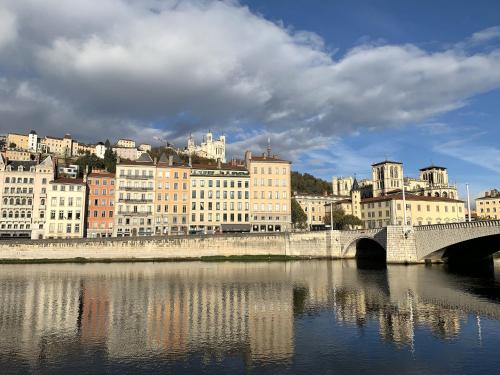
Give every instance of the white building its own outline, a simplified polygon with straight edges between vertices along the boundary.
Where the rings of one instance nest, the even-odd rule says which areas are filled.
[[[37,134],[34,130],[31,130],[28,136],[28,150],[32,152],[37,152],[39,149],[39,138]]]
[[[203,142],[199,145],[196,145],[193,137],[190,135],[185,153],[209,159],[219,160],[224,163],[226,162],[225,149],[225,136],[221,135],[218,140],[213,138],[213,134],[209,131],[204,138]]]
[[[106,146],[101,142],[100,142],[95,145],[95,152],[96,156],[102,159],[104,159],[104,157],[106,150]]]

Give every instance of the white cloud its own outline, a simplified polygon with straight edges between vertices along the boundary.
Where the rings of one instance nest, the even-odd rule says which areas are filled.
[[[500,149],[489,145],[481,145],[471,141],[471,138],[459,138],[461,139],[456,139],[434,146],[434,151],[456,158],[500,174]]]
[[[472,41],[470,42],[479,43],[483,43],[491,40],[500,38],[500,26],[495,26],[473,33],[470,39]]]
[[[28,128],[36,127],[41,133],[66,128],[80,137],[107,136],[161,133],[161,123],[172,138],[211,127],[231,133],[243,131],[251,139],[237,143],[235,152],[247,145],[261,145],[268,134],[274,134],[276,151],[290,150],[289,155],[326,144],[340,135],[366,128],[375,129],[418,122],[462,106],[471,96],[500,87],[500,50],[470,54],[456,48],[431,53],[411,45],[362,45],[338,58],[334,57],[317,34],[301,30],[295,31],[267,20],[235,2],[207,1],[128,2],[123,0],[25,1],[6,0],[8,12],[17,19],[18,36],[15,42],[18,52],[0,63],[11,90],[0,91],[0,130],[7,131],[20,124]],[[16,91],[25,84],[37,96],[17,96]],[[478,34],[471,38],[487,38]]]

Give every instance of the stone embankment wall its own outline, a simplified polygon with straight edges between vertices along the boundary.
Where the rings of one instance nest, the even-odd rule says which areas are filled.
[[[44,259],[55,260],[83,258],[91,260],[178,259],[197,258],[213,256],[259,256],[272,255],[322,258],[326,257],[333,258],[341,256],[338,232],[320,232],[261,234],[231,234],[204,236],[141,237],[129,238],[47,240],[30,240],[4,241],[0,242],[0,260],[40,260]]]

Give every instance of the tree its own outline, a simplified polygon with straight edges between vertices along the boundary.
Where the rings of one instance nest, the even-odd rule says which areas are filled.
[[[76,159],[76,163],[79,167],[79,176],[81,177],[85,172],[88,166],[88,170],[89,174],[95,168],[101,169],[105,167],[104,161],[95,155],[88,152]]]
[[[310,194],[322,194],[325,192],[332,193],[332,185],[328,182],[324,180],[315,177],[307,173],[302,174],[295,171],[291,173],[291,179],[292,191],[294,192]]]
[[[104,158],[102,159],[103,163],[103,167],[109,172],[111,173],[115,173],[116,169],[117,158],[117,154],[113,151],[111,147],[106,147],[105,153],[104,154]],[[106,143],[109,144],[109,142],[107,139]]]
[[[291,207],[292,221],[293,225],[298,228],[305,228],[306,226],[307,220],[307,216],[304,211],[300,205],[296,200],[297,199],[292,199],[291,203]]]
[[[12,141],[9,145],[9,148],[14,149],[18,146],[14,143]]]
[[[346,215],[343,209],[339,207],[333,206],[333,216],[328,208],[324,218],[324,223],[327,225],[333,225],[333,229],[338,230],[342,230],[350,228],[351,229],[358,226],[362,226],[363,222],[359,218],[355,216],[350,214]],[[333,220],[329,219],[332,215]]]

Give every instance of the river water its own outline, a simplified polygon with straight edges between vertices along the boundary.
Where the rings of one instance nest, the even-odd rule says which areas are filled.
[[[294,261],[290,262],[220,262],[0,265],[0,373],[75,374],[127,373],[224,374],[246,373],[257,374],[302,373],[306,374],[401,373],[430,374],[499,373],[500,364],[500,264],[468,274],[448,269],[443,265],[370,267],[351,261]]]

